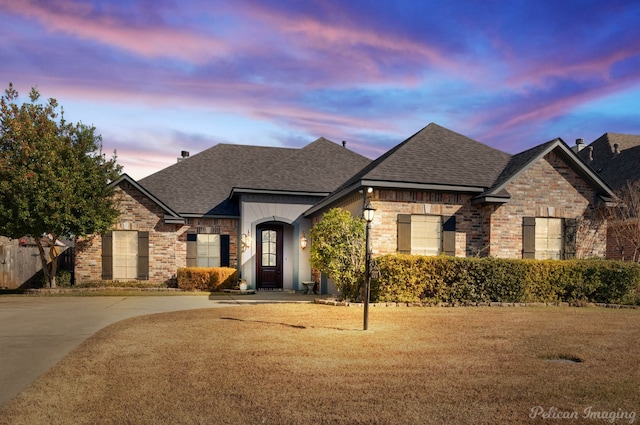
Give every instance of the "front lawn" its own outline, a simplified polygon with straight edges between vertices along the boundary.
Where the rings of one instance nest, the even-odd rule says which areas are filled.
[[[630,416],[640,412],[640,349],[640,310],[560,307],[371,308],[368,331],[362,331],[362,308],[301,304],[279,304],[186,311],[133,318],[107,327],[89,339],[19,396],[0,410],[0,424],[148,424],[152,423],[207,424],[323,424],[379,423],[384,424],[449,424],[610,423],[603,415],[618,414],[617,424],[632,423]],[[559,419],[563,415],[578,419]]]

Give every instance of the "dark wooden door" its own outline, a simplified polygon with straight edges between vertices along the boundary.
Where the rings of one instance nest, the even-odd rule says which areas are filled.
[[[283,284],[282,262],[283,258],[283,227],[280,225],[267,224],[257,227],[258,238],[257,245],[257,289],[283,289]]]

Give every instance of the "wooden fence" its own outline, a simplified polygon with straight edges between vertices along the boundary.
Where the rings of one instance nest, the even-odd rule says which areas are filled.
[[[42,263],[36,246],[23,246],[16,243],[0,244],[0,288],[10,289],[27,288],[33,286],[35,282],[36,275],[42,268]],[[67,248],[59,257],[59,269],[73,271],[73,248]]]

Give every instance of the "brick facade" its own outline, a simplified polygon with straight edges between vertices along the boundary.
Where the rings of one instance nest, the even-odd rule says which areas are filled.
[[[371,202],[376,211],[371,227],[373,255],[383,255],[397,252],[397,214],[429,214],[447,217],[455,215],[456,219],[455,256],[493,256],[503,258],[522,258],[523,245],[522,236],[523,217],[547,217],[577,219],[576,258],[604,257],[606,253],[606,224],[599,220],[594,204],[596,195],[591,187],[554,152],[550,152],[542,159],[534,163],[507,185],[506,189],[512,197],[505,205],[472,204],[472,194],[429,191],[393,190],[383,189],[374,191]]]
[[[123,182],[116,190],[116,195],[119,200],[121,214],[113,229],[118,230],[149,231],[149,283],[170,283],[175,280],[177,269],[186,266],[186,235],[190,232],[201,233],[210,232],[230,235],[230,257],[231,267],[237,267],[237,219],[219,219],[209,218],[187,219],[185,224],[164,224],[164,212],[162,208],[127,182]],[[79,239],[76,244],[75,282],[79,283],[91,281],[98,281],[102,279],[102,239],[98,234],[85,239]]]

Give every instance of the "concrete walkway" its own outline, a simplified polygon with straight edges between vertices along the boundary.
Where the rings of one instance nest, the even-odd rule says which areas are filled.
[[[0,406],[5,404],[58,362],[72,350],[97,331],[113,323],[135,316],[174,311],[205,308],[215,308],[266,303],[287,302],[311,302],[318,296],[281,292],[260,293],[253,295],[218,295],[214,296],[198,295],[165,296],[61,297],[31,296],[0,296]]]

